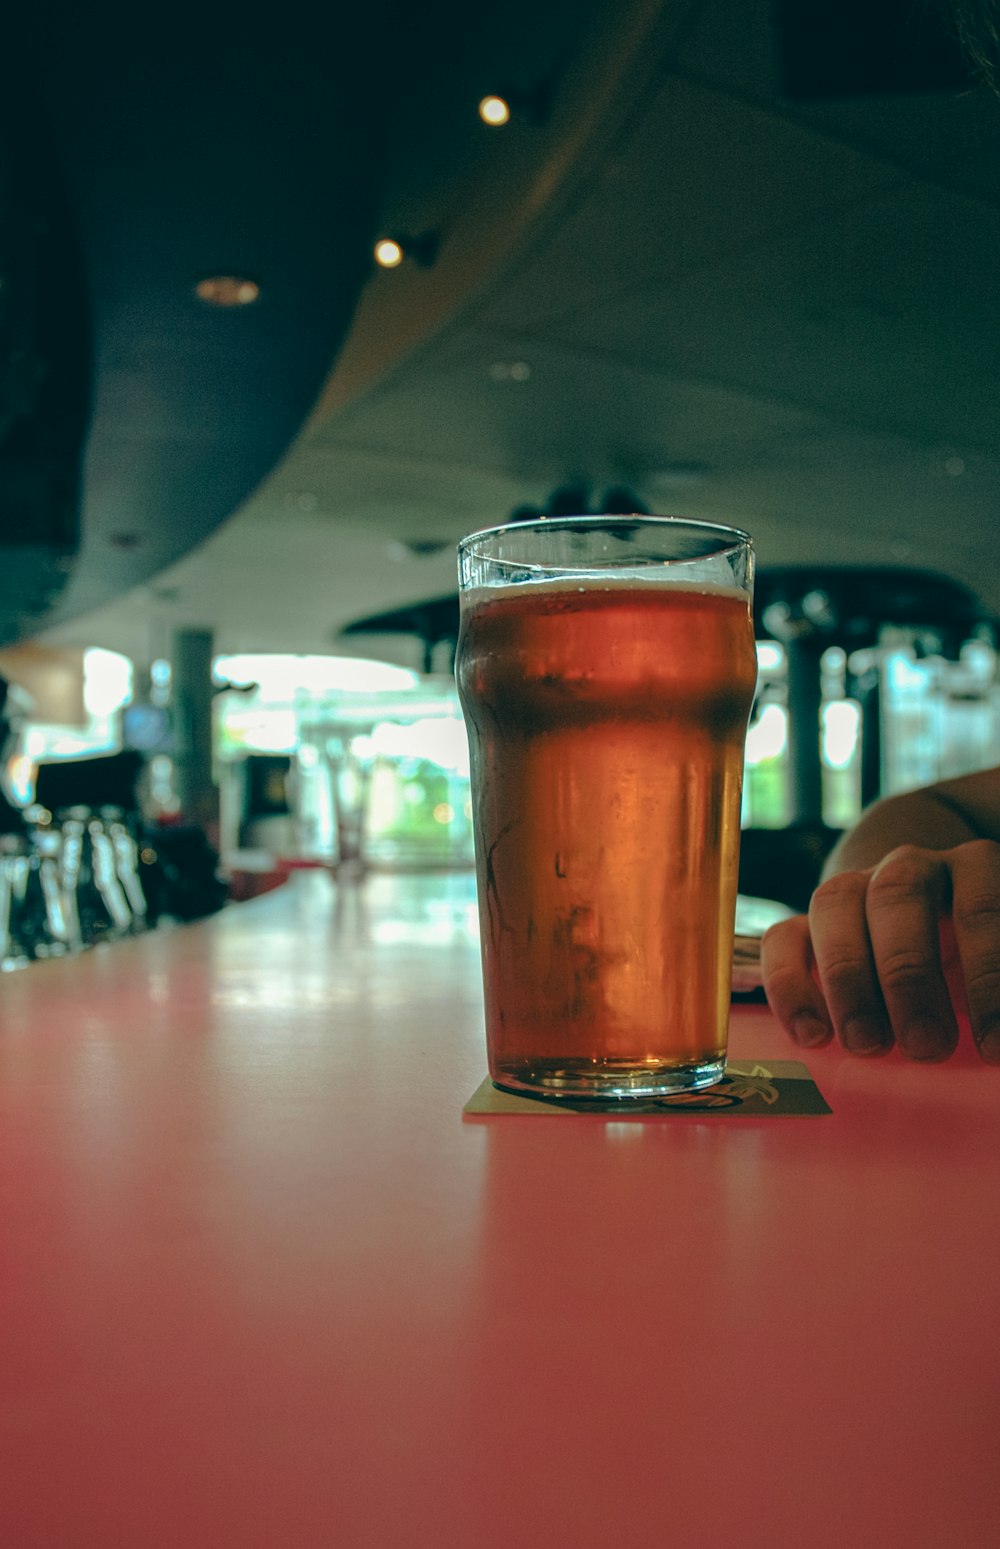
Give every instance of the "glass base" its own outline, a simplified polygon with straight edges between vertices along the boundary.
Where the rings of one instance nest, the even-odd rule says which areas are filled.
[[[648,1100],[701,1089],[719,1083],[725,1072],[725,1056],[685,1066],[653,1068],[633,1065],[617,1067],[611,1064],[540,1060],[490,1072],[494,1085],[504,1090],[528,1095],[612,1103],[626,1103],[630,1100]]]

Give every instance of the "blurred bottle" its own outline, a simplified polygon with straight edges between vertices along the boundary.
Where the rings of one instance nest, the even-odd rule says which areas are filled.
[[[22,934],[24,906],[28,867],[27,843],[23,836],[3,833],[0,837],[0,971],[12,971],[26,966],[31,959]]]
[[[61,873],[62,835],[49,827],[37,827],[29,835],[25,890],[21,908],[20,936],[30,957],[40,959],[62,956],[79,949],[80,944],[73,932],[70,914],[66,906]]]
[[[118,937],[129,934],[132,926],[132,912],[118,874],[114,843],[101,818],[92,814],[86,827],[90,846],[90,861],[94,885],[100,894],[111,923],[108,937]]]
[[[84,823],[81,818],[65,813],[57,815],[60,842],[59,859],[59,880],[69,939],[73,950],[81,950],[84,945],[83,931],[80,910],[80,879],[83,861],[83,843]]]
[[[106,806],[100,809],[100,820],[112,844],[115,872],[131,916],[130,928],[134,935],[148,929],[148,905],[139,872],[139,851],[135,838],[128,826],[124,810],[118,807]]]
[[[62,836],[62,887],[71,916],[70,927],[85,947],[125,935],[130,931],[132,916],[116,870],[113,844],[100,819],[86,807],[73,806],[58,815]]]

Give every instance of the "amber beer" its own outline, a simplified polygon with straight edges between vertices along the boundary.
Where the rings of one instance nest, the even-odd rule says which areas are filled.
[[[757,673],[747,574],[702,563],[631,563],[550,578],[541,566],[506,584],[465,586],[457,676],[470,742],[490,1075],[500,1085],[559,1095],[620,1098],[655,1095],[708,1084],[720,1076],[726,1053],[744,741]],[[743,573],[752,562],[744,535],[721,531],[742,546]],[[479,564],[466,578],[480,584],[490,569]],[[694,542],[720,544],[697,529]]]

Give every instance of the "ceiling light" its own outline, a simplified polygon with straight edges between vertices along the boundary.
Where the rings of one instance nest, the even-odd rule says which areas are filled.
[[[521,383],[527,381],[531,375],[531,368],[529,363],[521,360],[513,361],[497,361],[492,363],[489,368],[489,375],[495,381],[512,381]]]
[[[374,257],[376,262],[380,267],[388,269],[397,267],[403,263],[404,253],[401,244],[394,239],[388,238],[381,238],[376,243],[374,249]]]
[[[510,121],[511,113],[510,105],[504,97],[497,95],[487,95],[481,99],[478,105],[478,114],[483,123],[492,127],[498,127],[506,125]]]
[[[307,513],[312,513],[318,510],[320,503],[319,497],[315,492],[307,490],[300,491],[290,491],[285,494],[285,504],[300,512]]]
[[[260,298],[260,286],[250,278],[233,275],[217,275],[204,278],[195,285],[195,293],[200,300],[209,305],[222,308],[242,307],[253,304]]]
[[[429,231],[416,235],[386,235],[379,238],[373,249],[374,260],[380,268],[395,269],[407,261],[411,261],[422,267],[429,267],[436,258],[440,240],[438,233]]]
[[[479,100],[477,108],[479,119],[489,127],[502,127],[515,118],[537,127],[544,123],[551,111],[555,86],[554,80],[547,78],[528,88],[503,87],[499,90],[486,94]]]

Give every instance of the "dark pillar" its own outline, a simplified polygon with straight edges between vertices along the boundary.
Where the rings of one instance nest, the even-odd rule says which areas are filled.
[[[820,750],[821,658],[828,641],[807,637],[787,641],[786,646],[789,729],[789,779],[790,821],[796,823],[822,823],[822,771]]]
[[[881,795],[881,749],[880,684],[881,672],[878,664],[874,663],[855,679],[854,693],[861,707],[860,796],[862,807],[867,807]]]
[[[218,816],[218,794],[213,779],[213,689],[211,675],[214,636],[208,630],[178,630],[173,637],[171,688],[174,736],[175,785],[184,820],[197,823],[205,829],[214,844],[217,838]]]

